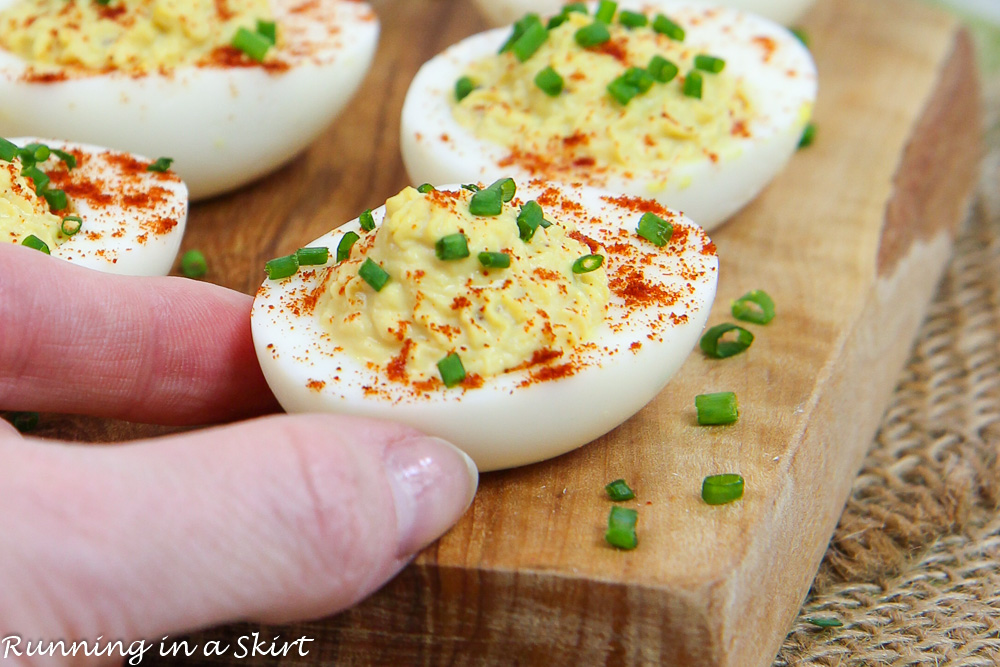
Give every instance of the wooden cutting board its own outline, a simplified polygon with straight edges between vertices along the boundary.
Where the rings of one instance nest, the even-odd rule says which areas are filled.
[[[476,503],[457,526],[368,602],[334,618],[282,628],[254,628],[267,636],[315,638],[305,663],[370,664],[650,663],[744,667],[770,664],[808,589],[947,258],[953,235],[970,201],[981,144],[976,72],[969,40],[952,19],[913,0],[820,0],[805,21],[820,73],[816,144],[800,153],[760,198],[714,234],[721,260],[719,294],[710,324],[727,321],[729,301],[754,288],[766,289],[776,300],[779,316],[767,327],[754,327],[757,339],[748,353],[720,362],[693,355],[660,396],[623,426],[575,453],[522,469],[484,475]],[[237,193],[193,207],[184,246],[203,250],[211,265],[208,279],[247,292],[257,289],[265,260],[292,250],[398,191],[407,181],[398,152],[398,117],[406,87],[419,64],[449,44],[485,26],[467,0],[375,0],[384,31],[374,69],[349,109],[309,152],[279,172]],[[618,552],[602,542],[609,506],[602,487],[621,476],[636,489],[640,542],[636,551]],[[52,418],[47,434],[99,442],[160,433],[165,429],[80,418]],[[697,427],[692,397],[720,389],[737,392],[743,416],[733,427]],[[725,506],[709,507],[699,498],[702,478],[720,472],[740,472],[747,480],[744,500]],[[200,638],[234,638],[251,630],[238,626],[208,630]]]

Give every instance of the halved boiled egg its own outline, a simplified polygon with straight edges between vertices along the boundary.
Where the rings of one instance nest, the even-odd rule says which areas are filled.
[[[508,178],[489,185],[406,188],[385,205],[335,229],[292,255],[274,261],[256,296],[251,315],[253,339],[264,375],[282,406],[290,412],[327,411],[391,419],[447,439],[466,451],[483,471],[511,467],[551,458],[594,440],[635,414],[663,388],[697,342],[716,292],[718,263],[714,245],[698,225],[651,200],[613,195],[588,187],[531,182],[517,186]]]
[[[187,217],[188,203],[186,187],[177,174],[153,160],[90,145],[26,137],[0,141],[0,242],[28,245],[75,264],[111,273],[134,275],[165,275],[170,272],[182,239]],[[10,155],[13,146],[23,151],[21,155]]]
[[[0,135],[59,136],[145,155],[170,156],[195,200],[227,191],[269,172],[298,154],[331,122],[355,92],[371,64],[380,28],[370,5],[354,0],[232,0],[228,2],[169,2],[154,0],[95,2],[91,0],[0,0]]]
[[[808,50],[792,33],[771,21],[733,9],[711,7],[689,0],[621,3],[605,16],[597,16],[594,3],[581,11],[566,11],[549,20],[529,17],[514,27],[483,32],[456,44],[425,64],[414,78],[403,105],[400,147],[412,181],[447,182],[471,178],[489,180],[508,174],[521,181],[532,178],[583,183],[615,192],[652,198],[711,229],[752,200],[794,154],[813,107],[817,89],[816,69]]]

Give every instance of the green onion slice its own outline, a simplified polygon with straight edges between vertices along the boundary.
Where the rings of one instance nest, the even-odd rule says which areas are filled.
[[[508,268],[511,263],[510,255],[500,252],[491,252],[486,251],[478,253],[478,260],[484,268]]]
[[[564,79],[554,68],[548,66],[538,72],[534,79],[535,85],[548,95],[552,97],[556,97],[562,92],[564,85]]]
[[[452,352],[437,362],[437,366],[443,382],[448,389],[461,383],[466,378],[466,372],[459,356],[457,353]]]
[[[0,137],[0,160],[3,160],[10,163],[18,154],[18,147],[7,139]]]
[[[174,160],[168,157],[160,157],[147,166],[146,170],[152,172],[165,172],[169,170]]]
[[[768,324],[775,316],[775,306],[772,298],[765,292],[761,290],[753,290],[732,302],[731,309],[733,315],[736,319],[757,324]]]
[[[377,292],[381,291],[390,278],[389,274],[379,265],[369,257],[364,262],[359,269],[358,274],[367,283]]]
[[[51,150],[47,145],[39,143],[29,143],[22,149],[19,152],[23,160],[27,162],[44,162],[51,156]]]
[[[468,76],[463,76],[456,81],[455,88],[455,93],[456,101],[461,101],[466,97],[474,90],[475,86],[474,82]]]
[[[478,216],[497,216],[502,212],[503,204],[503,195],[500,189],[491,186],[474,193],[470,200],[469,209],[472,214]]]
[[[574,38],[579,47],[587,48],[600,45],[610,40],[610,33],[606,24],[599,21],[594,22],[575,31]]]
[[[272,42],[265,36],[242,27],[239,27],[231,42],[231,46],[241,51],[256,62],[263,62],[267,52],[272,47]]]
[[[627,10],[623,10],[619,15],[619,23],[629,29],[643,27],[647,25],[649,21],[646,15],[641,13]]]
[[[575,274],[582,274],[591,272],[603,266],[604,256],[599,254],[590,254],[579,258],[575,260],[572,266],[572,272]]]
[[[604,22],[606,25],[611,23],[617,10],[618,3],[612,0],[600,0],[600,1],[595,12],[595,19]]]
[[[342,237],[338,244],[336,252],[336,262],[339,263],[343,261],[349,257],[351,249],[355,242],[360,238],[358,234],[352,231],[348,231]]]
[[[698,70],[691,70],[686,76],[683,83],[683,95],[701,100],[703,92],[703,75]]]
[[[626,82],[637,88],[640,93],[645,93],[652,87],[655,82],[654,78],[647,70],[637,67],[629,67],[622,76]]]
[[[673,228],[671,224],[651,212],[645,212],[640,219],[636,231],[639,236],[651,242],[659,247],[665,246],[672,236]]]
[[[512,178],[508,177],[499,179],[490,185],[489,188],[494,189],[499,189],[503,202],[510,202],[516,193],[516,183]]]
[[[438,259],[443,260],[455,260],[469,257],[470,253],[466,237],[461,231],[441,237],[435,242],[435,253]]]
[[[500,48],[499,53],[503,53],[512,49],[515,44],[533,24],[540,23],[540,19],[538,15],[530,12],[513,24],[512,32],[505,43]]]
[[[700,347],[707,356],[720,359],[731,357],[744,351],[753,343],[754,335],[746,329],[731,323],[723,323],[710,328],[702,337],[700,341]],[[732,331],[736,332],[736,340],[722,340],[723,336]]]
[[[613,546],[625,550],[630,550],[636,548],[638,540],[635,530],[638,514],[636,510],[617,506],[613,506],[610,511],[608,521],[608,528],[605,534],[606,541]]]
[[[680,71],[677,65],[659,55],[654,55],[647,66],[647,70],[654,79],[662,83],[666,83],[674,79]]]
[[[417,187],[418,192],[425,194],[435,191],[436,189],[432,184],[428,183],[424,183]]]
[[[805,127],[801,136],[798,146],[800,148],[808,147],[814,143],[817,130],[816,124],[810,122]]]
[[[624,479],[618,479],[605,486],[605,490],[612,501],[623,501],[630,500],[635,498],[635,493],[627,484]]]
[[[732,473],[707,476],[703,481],[702,490],[702,497],[705,502],[711,505],[719,505],[728,503],[742,498],[744,491],[744,480],[741,475]]]
[[[482,188],[478,184],[470,183],[461,185],[461,188],[469,191],[474,193],[479,192]]]
[[[738,406],[735,392],[717,392],[708,394],[703,394],[695,396],[695,403],[699,425],[725,425],[735,423],[738,419]]]
[[[803,621],[820,628],[843,627],[843,622],[835,617],[807,617]]]
[[[204,254],[198,250],[189,250],[181,257],[181,270],[184,276],[191,278],[199,278],[203,276],[207,273],[207,263]]]
[[[35,166],[31,166],[22,169],[21,175],[32,180],[36,193],[42,194],[44,190],[50,181],[50,177]]]
[[[695,56],[694,65],[697,69],[713,73],[718,73],[722,72],[725,66],[725,60],[717,57],[705,54],[699,54]]]
[[[61,233],[65,236],[70,237],[79,232],[82,226],[82,218],[75,215],[63,217],[60,227]]]
[[[66,193],[60,189],[45,189],[42,193],[42,195],[47,202],[50,208],[53,212],[62,210],[66,208],[68,204],[68,199]]]
[[[372,209],[365,209],[359,217],[359,223],[362,230],[367,231],[372,231],[375,227],[375,223],[372,212]]]
[[[297,273],[299,267],[297,253],[281,257],[275,258],[266,262],[265,269],[268,279],[273,280],[277,280],[289,277]]]
[[[76,157],[72,154],[59,149],[52,149],[52,153],[58,157],[66,166],[67,170],[71,170],[75,168],[77,163]]]
[[[606,88],[610,96],[623,106],[628,104],[639,92],[638,88],[629,83],[625,79],[623,74],[612,81]]]
[[[322,265],[328,261],[329,257],[329,248],[325,247],[305,247],[297,250],[296,255],[299,266]]]
[[[39,412],[17,412],[12,415],[11,422],[18,432],[23,433],[32,431],[37,428],[39,421]]]
[[[544,213],[537,201],[532,200],[527,202],[522,206],[517,218],[517,223],[519,230],[519,235],[522,240],[526,242],[530,242],[538,227],[546,227],[552,223],[547,223],[544,218]]]
[[[548,32],[539,20],[528,25],[522,34],[512,46],[511,50],[519,62],[524,62],[530,58],[541,46],[548,39]]]
[[[21,245],[40,251],[46,254],[51,254],[47,244],[35,235],[32,234],[25,237],[22,241]]]
[[[272,46],[276,44],[277,34],[277,27],[275,22],[258,19],[256,22],[256,33],[268,40]]]
[[[685,32],[682,27],[662,14],[658,14],[654,19],[652,24],[653,30],[670,38],[676,41],[684,41],[685,37]]]

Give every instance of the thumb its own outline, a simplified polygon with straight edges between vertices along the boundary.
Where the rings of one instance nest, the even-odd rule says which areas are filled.
[[[111,637],[134,640],[237,620],[284,622],[330,614],[358,602],[395,574],[415,552],[433,541],[465,512],[477,487],[477,471],[469,458],[449,444],[397,425],[329,415],[276,416],[142,443],[111,447],[39,444],[30,440],[7,441],[0,479],[0,533],[8,537],[0,565],[0,588],[9,602],[0,611],[0,626],[22,636],[50,639]]]

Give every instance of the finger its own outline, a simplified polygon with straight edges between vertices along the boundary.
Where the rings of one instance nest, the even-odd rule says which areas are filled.
[[[211,284],[179,278],[144,278],[116,276],[78,267],[31,250],[0,243],[0,264],[5,269],[0,291],[0,407],[9,410],[28,410],[88,414],[164,424],[195,424],[226,420],[273,411],[278,407],[261,374],[250,335],[249,316],[252,300],[249,296]]]
[[[28,440],[4,461],[1,499],[19,510],[0,512],[5,548],[0,554],[0,586],[6,600],[18,600],[31,607],[13,610],[14,618],[3,618],[7,605],[0,606],[0,626],[18,634],[130,638],[152,637],[240,619],[280,622],[321,616],[341,610],[369,594],[401,568],[411,555],[437,537],[464,512],[474,493],[477,477],[471,461],[451,445],[400,426],[324,415],[279,416],[137,444],[103,448],[56,445],[40,447]]]

